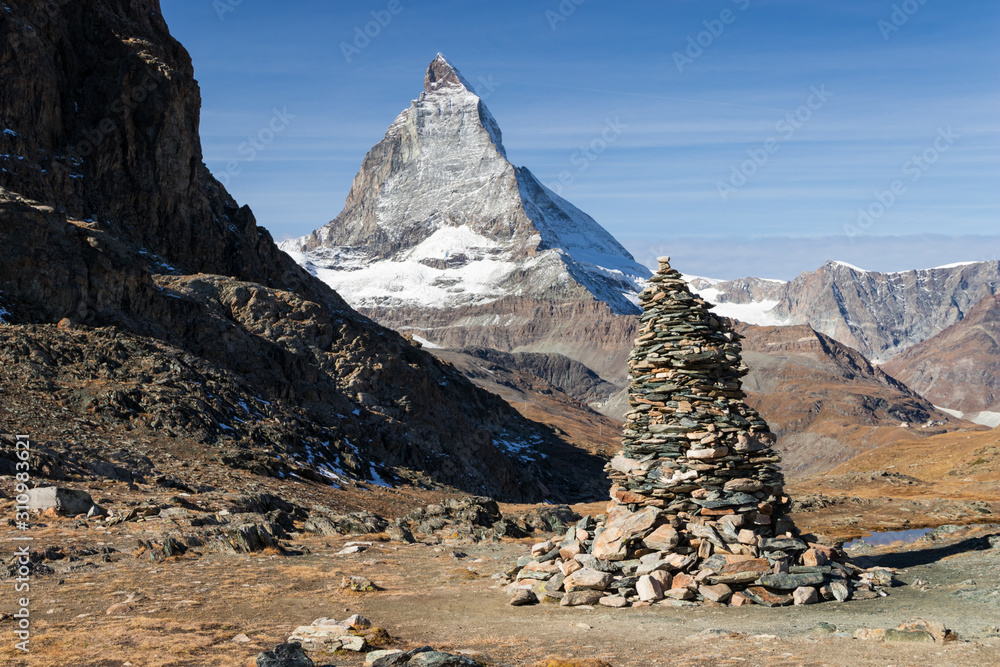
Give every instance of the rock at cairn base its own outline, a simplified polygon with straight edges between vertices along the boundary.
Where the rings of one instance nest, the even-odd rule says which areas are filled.
[[[682,607],[698,601],[715,604],[779,606],[873,596],[892,583],[892,572],[858,578],[862,570],[848,562],[840,550],[803,541],[784,512],[788,506],[773,435],[762,417],[746,404],[740,381],[747,368],[742,364],[740,338],[723,318],[712,316],[710,304],[693,295],[679,273],[662,257],[659,270],[639,297],[643,309],[636,346],[629,359],[631,412],[626,415],[621,451],[608,465],[612,502],[606,517],[585,517],[558,543],[545,543],[521,561],[507,592],[531,591],[540,602],[559,601],[565,605],[578,604],[569,597],[587,597],[586,605],[609,598],[608,607],[655,603]]]

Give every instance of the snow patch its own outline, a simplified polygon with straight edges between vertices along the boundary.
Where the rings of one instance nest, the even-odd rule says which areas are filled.
[[[377,486],[380,486],[386,488],[394,488],[392,485],[384,481],[375,468],[374,465],[370,465],[370,473],[372,482]]]
[[[847,268],[858,272],[865,273],[869,272],[869,271],[848,263],[841,261],[834,260],[827,263],[830,264],[835,265]]]
[[[713,305],[712,312],[750,324],[762,326],[781,326],[789,323],[786,319],[771,312],[778,304],[778,300],[766,300],[744,304],[724,302],[719,302],[720,290],[714,287],[709,288],[699,289],[692,288],[691,290]]]
[[[934,406],[939,410],[945,413],[960,419],[966,419],[975,423],[993,428],[1000,427],[1000,412],[983,411],[974,413],[968,413],[939,406]]]
[[[422,347],[426,349],[443,349],[442,346],[436,344],[420,336],[416,335],[412,335],[413,339],[421,344]]]
[[[949,269],[972,265],[982,263],[977,261],[967,261],[965,262],[957,262],[934,267],[928,270]]]

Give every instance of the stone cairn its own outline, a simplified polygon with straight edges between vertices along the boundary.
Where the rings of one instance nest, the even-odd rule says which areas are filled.
[[[621,451],[608,465],[612,502],[605,517],[584,517],[560,540],[539,543],[508,574],[515,580],[506,588],[515,606],[555,599],[567,606],[599,604],[611,607],[643,606],[654,603],[683,606],[701,603],[777,606],[879,596],[892,584],[892,572],[881,568],[863,570],[850,563],[841,550],[802,539],[785,513],[788,506],[773,435],[762,417],[745,403],[740,379],[748,369],[742,364],[740,338],[724,319],[711,315],[711,305],[691,293],[681,275],[662,257],[659,270],[639,297],[643,309],[636,346],[629,359],[631,412],[626,415]]]

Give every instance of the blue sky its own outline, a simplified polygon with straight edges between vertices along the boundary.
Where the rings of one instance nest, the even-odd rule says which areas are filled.
[[[162,9],[173,33],[191,53],[203,96],[201,131],[206,164],[278,239],[305,234],[337,216],[364,155],[421,89],[425,67],[439,50],[477,87],[503,130],[508,156],[598,220],[643,262],[667,253],[684,272],[727,278],[749,275],[788,278],[834,258],[878,270],[901,270],[975,259],[996,259],[1000,253],[1000,4],[994,0],[818,1],[788,0],[669,0],[614,3],[607,0],[504,1],[360,0],[353,2],[230,0],[162,0]],[[253,153],[240,145],[271,123],[281,111],[274,139]],[[610,122],[618,128],[606,145],[596,141]],[[367,27],[376,37],[354,40]]]

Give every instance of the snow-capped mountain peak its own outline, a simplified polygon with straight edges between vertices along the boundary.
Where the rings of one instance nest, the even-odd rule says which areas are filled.
[[[637,314],[636,299],[650,273],[592,218],[544,186],[527,168],[515,168],[506,157],[499,126],[468,80],[439,53],[426,70],[423,93],[392,122],[383,140],[367,154],[340,216],[307,237],[282,244],[297,260],[335,288],[350,304],[377,314],[381,310],[446,309],[481,306],[507,298],[526,298],[560,302],[601,301],[617,314]]]

